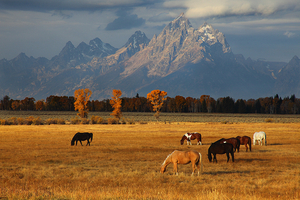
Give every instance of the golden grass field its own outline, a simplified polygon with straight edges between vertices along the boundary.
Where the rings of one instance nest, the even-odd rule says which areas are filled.
[[[197,122],[182,122],[178,121],[168,122],[149,122],[147,124],[99,125],[22,125],[0,126],[0,199],[214,199],[218,200],[237,199],[251,199],[255,200],[266,199],[300,199],[300,123],[281,122],[281,118],[274,118],[274,122],[270,123],[263,122],[244,122],[246,118],[255,116],[242,115],[240,123],[236,118],[212,122],[202,119]],[[210,144],[218,139],[247,135],[251,137],[255,131],[265,131],[267,135],[267,146],[252,146],[252,152],[245,152],[245,147],[241,146],[239,153],[235,153],[235,162],[226,163],[226,155],[217,155],[218,163],[208,163],[207,152]],[[202,154],[204,170],[200,176],[191,176],[192,169],[191,164],[178,166],[179,172],[178,176],[173,175],[173,165],[169,165],[165,174],[160,173],[160,166],[167,156],[176,149],[181,150],[195,149]],[[75,132],[92,132],[94,136],[91,146],[70,146],[71,140]],[[198,147],[195,140],[192,146],[180,145],[180,138],[188,131],[201,133],[203,145]],[[292,122],[297,121],[299,117],[295,116],[290,118]]]

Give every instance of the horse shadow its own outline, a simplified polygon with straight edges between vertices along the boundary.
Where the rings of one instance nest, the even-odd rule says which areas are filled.
[[[223,175],[228,174],[249,174],[253,172],[253,171],[248,170],[244,171],[241,171],[237,170],[239,171],[233,170],[235,171],[219,171],[209,172],[205,172],[202,174],[216,175],[220,175],[225,174]]]
[[[271,161],[271,159],[265,159],[251,158],[238,158],[240,159],[236,159],[236,163],[240,162],[244,162],[249,163],[256,161],[262,162]]]
[[[268,144],[268,145],[272,146],[276,146],[279,145],[277,146],[281,145],[285,145],[282,143],[271,143],[273,144]]]

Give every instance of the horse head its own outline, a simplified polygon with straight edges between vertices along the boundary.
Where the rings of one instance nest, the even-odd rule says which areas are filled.
[[[162,166],[160,171],[162,174],[166,171],[166,167],[164,167]]]
[[[211,161],[212,163],[212,157],[210,151],[207,155],[210,163]]]
[[[187,139],[187,138],[184,134],[181,140],[180,139],[180,144],[183,145],[185,139]]]

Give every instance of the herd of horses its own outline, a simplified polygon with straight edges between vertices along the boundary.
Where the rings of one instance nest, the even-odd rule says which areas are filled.
[[[208,154],[207,154],[209,162],[217,162],[216,154],[226,154],[227,158],[228,163],[231,155],[232,162],[234,162],[234,152],[239,152],[240,148],[240,145],[245,145],[247,153],[248,149],[251,151],[251,138],[247,136],[237,137],[228,138],[228,139],[223,138],[216,141],[212,143],[208,149]],[[169,154],[161,166],[160,172],[163,173],[165,172],[168,165],[173,163],[173,167],[175,174],[178,174],[178,169],[177,164],[187,164],[192,163],[192,176],[195,172],[197,168],[198,172],[198,176],[203,170],[202,157],[201,153],[194,150],[184,151],[180,151],[176,150]],[[71,141],[71,146],[74,146],[79,141],[83,147],[82,141],[88,140],[86,145],[90,145],[93,139],[93,133],[85,132],[81,133],[77,132],[73,137]],[[183,144],[185,139],[187,141],[187,145],[192,145],[191,140],[197,140],[197,145],[202,145],[202,139],[200,133],[195,132],[193,133],[187,133],[183,135],[180,141],[181,146]],[[253,133],[253,145],[257,144],[262,145],[266,145],[266,136],[265,132],[261,131]]]
[[[208,149],[208,154],[207,154],[209,162],[216,162],[217,164],[216,154],[226,154],[227,158],[228,163],[231,155],[232,162],[234,162],[234,152],[239,152],[240,145],[245,145],[247,153],[248,149],[251,151],[251,138],[247,136],[238,136],[231,138],[226,139],[224,138],[220,139],[212,143]],[[161,166],[160,172],[163,173],[166,171],[166,167],[173,162],[173,166],[175,174],[178,174],[178,169],[177,164],[187,164],[192,163],[192,176],[197,168],[198,170],[198,175],[202,173],[203,167],[202,161],[202,157],[200,153],[194,150],[186,151],[180,151],[176,150],[169,154]],[[184,140],[187,140],[187,145],[192,145],[191,140],[197,139],[197,145],[202,145],[201,134],[196,132],[194,133],[187,133],[183,135],[180,141],[181,146],[184,142]],[[266,145],[266,136],[265,132],[261,131],[259,132],[255,132],[253,136],[253,145],[257,144],[262,145],[262,144]],[[201,165],[201,171],[199,166],[199,165]]]

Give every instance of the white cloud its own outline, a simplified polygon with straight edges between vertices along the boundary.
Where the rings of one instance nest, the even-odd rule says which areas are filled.
[[[289,38],[293,37],[295,34],[295,33],[287,31],[283,34]]]
[[[300,0],[284,0],[286,1],[278,0],[225,0],[227,1],[221,0],[209,0],[211,1],[203,0],[188,0],[186,1],[169,1],[164,4],[167,6],[178,6],[182,3],[187,9],[186,16],[190,18],[201,18],[221,16],[249,15],[269,15],[274,14],[280,11],[290,10],[299,11],[300,9]]]

